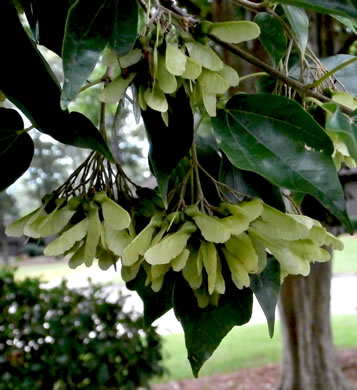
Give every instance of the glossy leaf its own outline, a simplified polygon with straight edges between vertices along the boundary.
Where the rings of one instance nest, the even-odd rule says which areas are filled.
[[[0,107],[0,163],[2,167],[0,175],[0,191],[2,191],[15,182],[29,167],[34,153],[34,145],[32,139],[26,132],[20,132],[23,128],[23,121],[19,113],[15,110]]]
[[[275,316],[276,306],[279,298],[280,286],[280,263],[275,259],[269,256],[265,269],[260,274],[254,275],[250,275],[250,287],[262,308],[267,320],[270,337],[273,337],[274,332]]]
[[[172,308],[172,298],[175,280],[175,273],[169,272],[165,277],[165,282],[162,288],[158,292],[154,292],[150,286],[145,285],[146,278],[146,274],[142,266],[134,280],[126,283],[126,286],[129,290],[136,291],[144,303],[144,325],[149,326],[157,319],[159,318]]]
[[[70,9],[68,15],[63,43],[63,69],[65,78],[61,100],[62,107],[67,108],[71,100],[73,100],[80,88],[86,81],[93,70],[99,58],[100,53],[102,52],[108,42],[110,34],[109,29],[111,26],[110,21],[111,1],[96,0],[89,2],[82,0],[78,0]]]
[[[351,231],[351,224],[346,212],[344,196],[331,156],[333,147],[330,139],[318,123],[295,102],[279,96],[260,94],[253,95],[243,94],[234,97],[228,102],[224,110],[220,110],[218,116],[212,120],[216,135],[220,142],[220,146],[233,165],[241,169],[255,172],[263,176],[274,184],[294,191],[308,193],[316,198]]]
[[[355,0],[274,0],[276,3],[287,4],[307,9],[313,11],[323,13],[340,15],[348,17],[357,18],[357,5]]]
[[[62,107],[67,108],[69,104],[89,77],[97,62],[100,54],[107,44],[119,55],[126,55],[133,46],[136,39],[137,22],[138,18],[137,1],[110,0],[94,0],[90,2],[83,0],[77,0],[69,10],[65,30],[63,45],[63,69],[65,78],[61,100]]]
[[[157,179],[160,191],[165,204],[166,203],[169,175],[179,162],[188,152],[192,144],[193,138],[193,116],[190,104],[183,88],[177,91],[175,97],[166,96],[169,104],[168,113],[168,128],[163,121],[160,113],[149,108],[142,113],[148,139],[150,144],[149,157],[152,170]]]
[[[0,107],[0,142],[4,141],[8,138],[15,136],[17,131],[24,129],[24,123],[22,118],[20,114],[15,109]],[[1,148],[2,151],[5,148]]]
[[[257,14],[254,20],[260,28],[261,32],[259,39],[267,51],[271,56],[274,62],[275,66],[277,66],[284,55],[286,51],[287,47],[287,39],[283,28],[279,20],[278,20],[273,16],[265,12],[261,12]]]
[[[14,141],[4,147],[6,149],[0,152],[0,166],[7,168],[1,170],[0,179],[0,191],[2,191],[15,182],[30,166],[34,152],[34,145],[30,136],[27,133],[23,133],[12,140]],[[1,143],[1,147],[3,147],[3,143]]]
[[[118,56],[125,56],[133,47],[137,37],[138,15],[138,2],[133,0],[132,1],[120,0],[110,0],[111,5],[110,16],[108,20],[110,24],[109,38],[108,43],[109,47],[113,49]]]
[[[224,295],[220,296],[218,307],[214,306],[208,306],[203,309],[199,308],[194,294],[192,290],[182,278],[177,278],[174,290],[174,309],[176,317],[180,321],[185,333],[185,342],[189,360],[194,376],[197,377],[200,370],[205,361],[211,356],[222,340],[235,325],[242,325],[248,322],[251,316],[252,306],[252,293],[250,289],[238,290],[226,277],[226,291]]]
[[[24,8],[26,16],[36,41],[40,44],[55,52],[57,55],[61,56],[62,52],[62,45],[66,20],[69,9],[75,0],[54,0],[50,1],[44,0],[30,0],[24,2]]]
[[[357,162],[357,124],[347,116],[341,112],[339,108],[337,107],[333,115],[327,120],[326,125],[326,129],[327,131],[337,135],[345,144],[351,157]]]
[[[4,52],[11,53],[5,61],[0,61],[0,88],[9,100],[21,110],[38,130],[51,136],[60,142],[67,144],[96,150],[112,160],[114,159],[108,147],[99,132],[90,120],[81,114],[74,112],[62,111],[60,104],[60,98],[61,90],[57,81],[43,57],[36,48],[23,28],[15,9],[9,2],[3,2],[0,17],[0,43]],[[26,58],[27,67],[23,66],[23,58]],[[42,99],[34,99],[34,91],[36,91],[36,95]],[[14,50],[14,47],[21,47],[21,50]],[[11,35],[11,40],[7,38]]]
[[[304,56],[305,50],[307,45],[308,39],[309,23],[309,19],[306,13],[303,9],[288,5],[283,5],[283,9],[294,32],[300,47],[301,55]]]

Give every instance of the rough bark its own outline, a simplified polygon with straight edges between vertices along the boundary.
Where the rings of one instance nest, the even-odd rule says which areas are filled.
[[[331,262],[326,263],[317,263],[312,265],[311,272],[308,277],[294,276],[287,277],[282,286],[280,305],[280,313],[282,325],[283,341],[283,364],[281,382],[278,390],[349,390],[353,387],[347,383],[338,364],[332,338],[330,318],[330,296],[331,274]]]

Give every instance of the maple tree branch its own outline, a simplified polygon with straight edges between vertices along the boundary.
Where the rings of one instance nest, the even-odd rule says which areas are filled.
[[[297,80],[293,79],[252,55],[246,51],[242,49],[237,46],[227,43],[221,40],[212,34],[206,35],[213,41],[218,44],[225,49],[236,55],[272,76],[274,78],[282,81],[282,82],[298,91],[302,95],[310,96],[319,100],[322,102],[328,102],[330,103],[335,101],[322,94],[313,90],[309,89],[309,85],[303,84]],[[353,111],[349,108],[345,106],[340,104],[341,109],[345,114],[351,115]]]

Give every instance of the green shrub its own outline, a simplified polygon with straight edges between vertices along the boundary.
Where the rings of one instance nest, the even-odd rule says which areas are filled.
[[[136,313],[123,311],[125,297],[120,295],[116,303],[108,303],[103,289],[94,285],[85,290],[77,290],[69,289],[65,282],[53,289],[44,289],[36,278],[15,282],[13,272],[4,270],[0,274],[0,389],[32,390],[41,389],[58,390],[81,389],[95,390],[136,389],[139,385],[149,389],[149,380],[154,376],[163,374],[161,363],[161,340],[154,328],[142,329],[142,316]]]

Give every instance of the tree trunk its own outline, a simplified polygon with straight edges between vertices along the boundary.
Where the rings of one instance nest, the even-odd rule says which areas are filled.
[[[281,318],[284,348],[283,352],[282,375],[278,390],[349,390],[353,388],[346,381],[338,364],[332,338],[330,316],[331,261],[326,263],[316,263],[312,265],[309,277],[291,276],[287,277],[282,286],[279,309]]]
[[[2,215],[0,215],[0,257],[2,257],[4,264],[7,265],[9,264],[9,252],[8,248],[7,237],[5,234],[5,230],[4,219]]]

